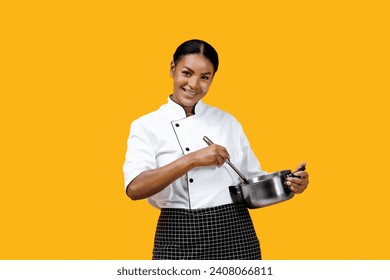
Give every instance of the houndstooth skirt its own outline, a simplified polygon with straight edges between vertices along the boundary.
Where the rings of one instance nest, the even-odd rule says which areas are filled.
[[[245,260],[257,260],[261,259],[261,254],[260,245],[248,210],[244,205],[238,204],[228,204],[215,207],[191,210],[186,209],[166,208],[161,209],[155,236],[153,254],[153,260],[160,260],[167,259],[174,260],[236,260],[240,259]]]

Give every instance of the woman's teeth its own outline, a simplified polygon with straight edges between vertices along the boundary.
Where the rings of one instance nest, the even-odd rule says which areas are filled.
[[[185,92],[191,95],[195,95],[198,93],[195,92],[190,90],[184,89]]]

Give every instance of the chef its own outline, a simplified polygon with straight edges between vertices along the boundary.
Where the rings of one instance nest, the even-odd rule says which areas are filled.
[[[205,104],[201,99],[207,94],[219,65],[218,55],[215,49],[205,41],[195,39],[184,42],[176,49],[170,67],[170,74],[173,80],[173,93],[167,97],[167,102],[157,110],[141,117],[131,123],[124,168],[126,194],[133,200],[147,199],[151,205],[161,209],[154,240],[153,259],[261,259],[260,245],[248,209],[243,204],[234,204],[229,192],[229,186],[238,184],[238,175],[224,163],[228,158],[248,179],[264,173],[259,162],[251,149],[247,138],[240,123],[231,115],[217,108]],[[288,179],[287,184],[294,193],[302,193],[308,185],[308,172],[299,171],[294,174],[300,177]],[[205,135],[217,144],[208,145],[202,140]]]

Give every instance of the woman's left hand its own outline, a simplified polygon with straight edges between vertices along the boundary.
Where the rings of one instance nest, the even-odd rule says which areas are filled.
[[[309,182],[309,174],[305,171],[297,171],[302,168],[307,166],[305,161],[298,166],[296,170],[293,174],[299,177],[287,177],[285,184],[289,187],[289,189],[295,193],[299,194],[303,192],[307,187]]]

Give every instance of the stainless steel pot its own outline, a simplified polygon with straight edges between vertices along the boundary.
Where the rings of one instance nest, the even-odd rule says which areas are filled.
[[[295,194],[284,184],[287,177],[294,176],[290,170],[283,170],[276,172],[263,175],[253,178],[234,186],[229,186],[230,193],[234,202],[237,203],[244,203],[250,209],[259,208],[279,203],[291,199]]]
[[[239,176],[244,181],[237,185],[229,187],[230,192],[233,202],[238,203],[244,203],[247,207],[252,209],[264,207],[285,201],[292,198],[295,194],[284,184],[287,177],[297,177],[289,170],[284,170],[259,176],[248,180],[230,161],[228,158],[226,161],[230,166]],[[212,145],[213,143],[206,135],[202,138],[208,145]],[[305,166],[303,166],[296,171],[305,171]]]

